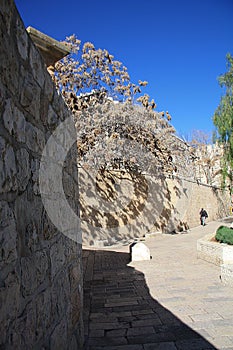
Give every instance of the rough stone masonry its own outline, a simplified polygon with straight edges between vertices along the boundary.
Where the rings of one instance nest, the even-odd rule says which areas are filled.
[[[81,246],[58,231],[49,218],[43,206],[39,189],[39,171],[41,155],[47,140],[58,125],[70,115],[61,97],[57,94],[42,58],[30,38],[12,0],[1,0],[0,5],[0,159],[0,306],[0,348],[9,349],[80,349],[83,341],[83,330],[82,313],[83,309],[82,282]],[[65,192],[69,202],[77,212],[78,195],[75,151],[68,154],[63,171]]]

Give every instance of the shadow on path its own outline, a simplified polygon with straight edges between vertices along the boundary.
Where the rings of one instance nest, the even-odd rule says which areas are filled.
[[[122,253],[111,251],[91,250],[83,249],[84,278],[84,313],[85,335],[85,350],[154,350],[158,349],[163,350],[198,350],[217,349],[199,334],[193,330],[155,300],[151,296],[143,274],[132,267],[128,266],[130,255],[127,253]]]

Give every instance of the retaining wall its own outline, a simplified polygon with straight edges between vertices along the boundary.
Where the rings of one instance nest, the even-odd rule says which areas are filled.
[[[39,191],[39,173],[41,154],[46,142],[59,123],[70,115],[61,97],[57,94],[42,58],[29,37],[12,0],[1,0],[0,5],[0,158],[0,238],[1,246],[0,269],[0,348],[9,349],[80,349],[83,339],[82,310],[83,312],[81,245],[63,235],[51,222],[44,208]],[[71,152],[67,157],[63,175],[70,180],[66,182],[66,194],[78,214],[77,169],[75,172],[76,154]]]
[[[132,174],[122,171],[107,171],[103,173],[92,174],[84,169],[80,169],[79,173],[80,195],[81,215],[82,221],[83,243],[88,246],[97,246],[99,247],[118,244],[126,244],[138,237],[155,232],[170,233],[175,233],[185,231],[193,227],[200,225],[200,217],[199,212],[202,207],[206,208],[209,215],[209,221],[215,220],[229,215],[229,210],[230,196],[229,191],[225,191],[213,188],[183,179],[168,177],[161,175],[152,176]]]

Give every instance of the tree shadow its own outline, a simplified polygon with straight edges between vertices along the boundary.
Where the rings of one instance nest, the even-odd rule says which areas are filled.
[[[188,326],[151,296],[143,273],[128,265],[130,261],[130,254],[106,250],[93,250],[83,249],[83,256],[84,280],[84,304],[85,350],[98,350],[102,349],[109,350],[134,349],[141,350],[145,349],[192,350],[217,349],[199,334]]]
[[[103,171],[99,170],[95,175],[84,169],[79,169],[80,205],[80,213],[83,236],[83,243],[87,246],[109,246],[120,242],[126,244],[138,237],[141,237],[150,231],[154,226],[156,220],[160,218],[164,205],[164,200],[168,193],[164,177],[158,176],[149,179],[144,175],[140,173],[131,171],[118,171],[112,170]],[[169,209],[168,216],[172,209]]]
[[[98,247],[109,246],[117,244],[128,244],[137,238],[142,237],[151,232],[158,231],[168,233],[174,233],[186,231],[189,227],[187,222],[182,221],[179,211],[172,201],[172,195],[171,191],[174,191],[178,202],[184,195],[181,189],[183,184],[178,180],[176,184],[168,185],[166,177],[160,174],[150,175],[142,174],[135,171],[99,169],[96,173],[83,168],[79,169],[80,207],[80,215],[83,240],[83,244],[88,247],[93,246]]]

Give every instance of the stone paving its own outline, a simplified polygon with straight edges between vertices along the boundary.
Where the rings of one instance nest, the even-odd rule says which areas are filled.
[[[220,278],[220,267],[211,264],[197,258],[196,244],[198,239],[216,229],[222,222],[210,222],[205,227],[199,226],[186,233],[174,235],[158,235],[146,239],[144,243],[149,247],[153,259],[146,261],[130,262],[129,247],[120,247],[113,249],[97,250],[84,248],[83,252],[84,270],[84,298],[85,350],[182,350],[233,349],[233,288],[222,284]]]

